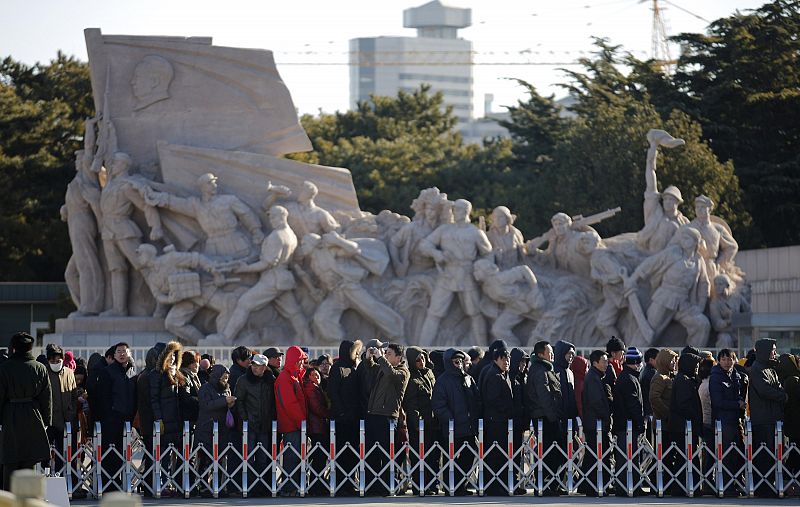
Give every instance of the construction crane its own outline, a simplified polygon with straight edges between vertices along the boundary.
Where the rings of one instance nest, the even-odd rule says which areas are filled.
[[[651,58],[653,59],[655,67],[666,73],[670,73],[670,66],[676,63],[671,57],[664,20],[661,7],[658,0],[640,0],[639,3],[652,2],[652,7],[651,50]]]

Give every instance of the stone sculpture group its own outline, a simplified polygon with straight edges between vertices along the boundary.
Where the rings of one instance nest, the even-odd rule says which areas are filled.
[[[411,204],[412,218],[386,210],[377,215],[359,210],[349,171],[278,159],[284,153],[311,149],[268,52],[259,52],[259,64],[252,64],[252,50],[211,47],[209,39],[195,38],[104,36],[91,28],[86,34],[98,117],[86,121],[85,148],[76,154],[76,176],[68,187],[61,217],[67,222],[73,253],[64,275],[77,309],[69,320],[120,319],[147,315],[162,319],[166,330],[192,345],[283,344],[333,345],[346,338],[375,336],[426,346],[487,344],[493,338],[528,347],[540,339],[565,339],[583,346],[596,345],[615,335],[636,346],[685,343],[697,346],[733,346],[732,314],[750,311],[742,292],[744,277],[733,261],[738,247],[725,222],[712,215],[714,203],[705,195],[695,196],[695,218],[690,221],[678,209],[684,198],[674,185],[658,191],[656,164],[659,149],[679,149],[683,142],[658,129],[648,133],[642,230],[602,239],[592,225],[622,211],[618,208],[585,217],[559,212],[551,218],[552,229],[528,242],[514,225],[515,215],[505,206],[497,206],[488,218],[488,226],[473,223],[470,201],[450,198],[437,188],[424,189]],[[197,117],[205,104],[223,105],[226,101],[264,131],[246,131],[224,114],[197,127],[184,120]],[[246,95],[245,103],[233,103],[223,84]]]

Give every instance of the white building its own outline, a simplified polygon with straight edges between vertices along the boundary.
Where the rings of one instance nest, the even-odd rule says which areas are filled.
[[[399,91],[414,91],[423,83],[430,84],[432,92],[442,92],[446,104],[453,106],[453,112],[460,122],[467,123],[472,117],[473,110],[472,101],[472,43],[458,37],[458,29],[471,26],[471,9],[450,7],[438,0],[434,0],[421,6],[403,10],[404,27],[417,29],[417,37],[376,37],[350,39],[350,106],[353,110],[359,101],[369,100],[370,95],[396,96]]]

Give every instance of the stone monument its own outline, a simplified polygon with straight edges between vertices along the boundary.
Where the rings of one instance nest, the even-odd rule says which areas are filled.
[[[312,149],[269,51],[213,46],[210,38],[116,36],[86,29],[96,116],[86,122],[84,149],[76,154],[76,175],[67,190],[61,217],[67,222],[73,251],[65,276],[77,310],[56,323],[56,335],[47,338],[71,346],[105,347],[122,339],[139,347],[174,338],[195,346],[335,345],[342,339],[377,337],[432,347],[486,345],[494,338],[530,348],[536,341],[564,339],[587,348],[617,336],[634,346],[732,344],[731,317],[749,308],[741,293],[744,274],[734,265],[738,246],[725,222],[711,214],[715,203],[705,195],[693,196],[696,216],[691,221],[677,210],[684,198],[674,185],[659,191],[656,165],[659,148],[678,149],[685,143],[658,129],[648,132],[643,203],[644,229],[603,239],[592,226],[625,210],[612,209],[585,216],[559,212],[551,218],[552,228],[527,241],[513,224],[516,217],[503,203],[495,203],[487,228],[482,217],[473,225],[469,200],[451,200],[437,188],[422,189],[411,205],[413,219],[386,209],[377,215],[360,210],[349,170],[280,159],[284,154]]]

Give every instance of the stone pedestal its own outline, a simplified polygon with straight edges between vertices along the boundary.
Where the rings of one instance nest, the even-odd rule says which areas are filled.
[[[56,320],[56,332],[45,336],[44,343],[57,343],[70,350],[84,348],[106,348],[116,343],[124,341],[132,347],[149,347],[158,342],[169,342],[174,336],[164,328],[164,318],[144,317],[88,317],[84,318],[60,319]]]

